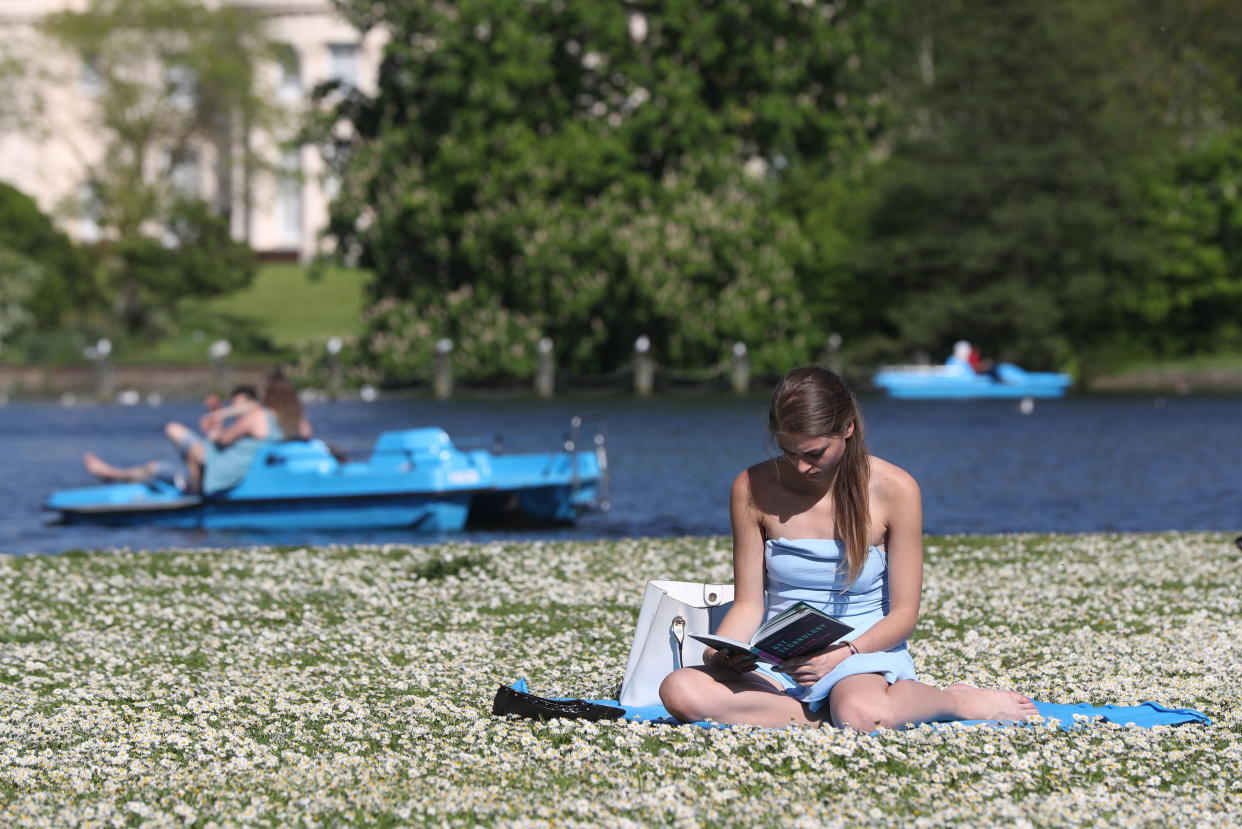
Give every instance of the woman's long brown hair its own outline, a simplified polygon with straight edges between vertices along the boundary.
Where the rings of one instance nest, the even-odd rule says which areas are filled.
[[[790,370],[776,386],[770,407],[768,427],[773,439],[782,434],[828,437],[842,436],[852,422],[855,431],[846,441],[845,452],[836,470],[832,485],[835,533],[844,542],[850,582],[857,578],[867,557],[869,525],[869,454],[865,444],[863,422],[855,398],[838,375],[822,367],[808,366]]]
[[[286,440],[293,440],[300,437],[301,425],[303,418],[303,410],[294,383],[279,369],[274,369],[269,376],[263,398],[263,404],[274,412],[278,424]]]

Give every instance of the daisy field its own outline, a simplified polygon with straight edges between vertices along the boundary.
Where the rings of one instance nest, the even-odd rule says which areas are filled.
[[[922,617],[910,647],[923,681],[1013,687],[1041,701],[1130,705],[1148,701],[1204,711],[1213,724],[1145,729],[1093,722],[1065,731],[1052,721],[1017,728],[925,727],[867,735],[839,730],[706,729],[623,722],[533,721],[492,717],[489,708],[496,687],[524,676],[541,696],[611,698],[621,677],[646,579],[731,580],[728,538],[160,551],[108,551],[0,558],[0,826],[650,825],[1160,825],[1242,822],[1242,556],[1224,534],[1063,535],[929,537]]]

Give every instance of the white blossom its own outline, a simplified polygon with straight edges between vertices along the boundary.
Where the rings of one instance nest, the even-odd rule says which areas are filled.
[[[1133,704],[1149,700],[1205,711],[1213,724],[1144,730],[1082,717],[1073,731],[1043,717],[1023,728],[921,726],[871,735],[839,730],[707,729],[625,722],[527,721],[489,716],[495,688],[525,675],[538,695],[610,697],[623,669],[646,579],[730,580],[730,544],[723,538],[178,551],[0,558],[0,825],[282,826],[355,824],[691,826],[767,822],[793,826],[912,825],[1067,825],[1106,819],[1112,825],[1242,824],[1242,601],[1238,594],[1242,562],[1228,537],[1207,534],[939,537],[928,544],[922,616],[910,646],[923,681],[1013,687],[1043,701]]]
[[[643,14],[635,12],[629,15],[627,23],[629,35],[634,42],[639,43],[643,42],[646,38],[648,33],[648,23],[646,18]]]

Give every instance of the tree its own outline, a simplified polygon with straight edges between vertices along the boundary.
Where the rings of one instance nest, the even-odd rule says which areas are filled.
[[[35,85],[28,82],[30,74],[28,67],[34,62],[23,45],[11,40],[0,44],[0,82],[4,85],[5,93],[0,99],[0,130],[14,126],[27,127],[40,108],[39,96],[34,92]]]
[[[232,240],[226,221],[200,201],[188,200],[174,203],[165,217],[165,235],[159,239],[138,235],[121,238],[104,250],[105,261],[110,269],[126,276],[117,286],[121,293],[117,304],[127,329],[132,332],[163,328],[175,311],[178,301],[187,296],[208,296],[240,290],[251,282],[255,271],[254,256],[248,245]]]
[[[778,0],[619,5],[580,1],[474,0],[457,4],[346,2],[345,12],[392,30],[376,98],[327,88],[324,100],[335,101],[321,133],[342,184],[329,227],[341,250],[375,271],[374,297],[409,301],[424,319],[466,290],[477,307],[509,312],[522,334],[494,347],[526,350],[539,332],[554,333],[561,363],[582,372],[609,369],[628,359],[636,335],[650,335],[662,358],[686,367],[715,364],[735,338],[747,341],[759,371],[778,371],[812,356],[821,341],[806,311],[798,275],[811,252],[780,200],[781,182],[848,160],[864,146],[875,101],[853,91],[851,73],[869,26],[867,6]],[[403,349],[423,348],[450,331],[428,329],[418,345],[402,339]]]
[[[869,300],[858,311],[875,338],[897,357],[910,348],[943,353],[954,340],[965,336],[992,353],[1044,366],[1066,365],[1088,323],[1074,319],[1075,311],[1098,308],[1107,301],[1107,276],[1126,230],[1120,208],[1127,202],[1125,166],[1140,154],[1126,96],[1110,63],[1118,59],[1117,41],[1124,39],[1097,10],[1068,0],[1021,0],[1008,4],[960,0],[934,7],[913,3],[923,14],[911,17],[918,29],[906,34],[911,47],[904,73],[903,129],[894,136],[894,151],[872,178],[877,192],[869,210],[866,246],[856,251],[856,272],[871,283]]]
[[[88,181],[105,241],[103,262],[119,314],[132,334],[140,332],[155,318],[149,300],[168,292],[150,279],[181,281],[183,295],[211,295],[248,282],[249,264],[236,272],[217,267],[192,271],[186,257],[163,257],[174,272],[166,275],[136,263],[156,260],[155,246],[182,242],[174,225],[197,222],[196,244],[220,243],[220,260],[242,267],[233,244],[217,227],[227,228],[234,200],[232,183],[237,165],[255,164],[248,137],[252,129],[273,128],[279,113],[267,101],[259,81],[259,66],[273,54],[257,14],[227,5],[209,7],[194,0],[92,0],[84,10],[61,12],[47,17],[43,31],[87,66],[97,82],[92,127],[105,149],[98,159],[88,159]],[[209,167],[214,168],[214,219],[202,210],[185,208],[185,201],[200,200],[195,186],[184,183]]]
[[[842,257],[866,290],[854,321],[870,330],[870,353],[892,359],[920,350],[943,355],[954,340],[966,336],[989,353],[1044,367],[1099,370],[1140,354],[1172,353],[1197,338],[1188,308],[1204,311],[1219,299],[1235,314],[1239,307],[1215,267],[1191,277],[1185,271],[1207,265],[1217,254],[1188,248],[1194,232],[1173,203],[1186,195],[1188,170],[1203,166],[1197,146],[1217,135],[1236,109],[1236,51],[1210,46],[1204,35],[1223,26],[1227,3],[1199,0],[1187,6],[1151,0],[1015,0],[1005,5],[979,0],[932,3],[909,0],[885,36],[906,45],[904,62],[889,67],[903,117],[889,156],[870,172],[862,241]]]
[[[0,247],[0,351],[9,345],[14,337],[31,327],[34,320],[30,309],[31,299],[44,280],[44,274],[40,266],[27,257],[8,248]]]
[[[1114,301],[1115,313],[1123,319],[1125,335],[1117,345],[1128,355],[1182,356],[1242,349],[1242,129],[1233,129],[1180,152],[1170,165],[1152,170],[1142,184],[1143,215],[1140,230],[1144,254],[1142,276],[1120,286]]]
[[[88,306],[99,298],[88,263],[68,237],[54,225],[31,198],[10,185],[0,183],[0,250],[5,252],[4,266],[5,278],[16,280],[14,287],[4,289],[9,305],[20,302],[23,308],[22,325],[9,325],[9,334],[28,326],[44,330],[54,328],[74,309]],[[10,318],[17,318],[11,313],[5,313]]]

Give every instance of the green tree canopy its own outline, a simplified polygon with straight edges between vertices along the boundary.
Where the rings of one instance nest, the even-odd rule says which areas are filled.
[[[562,361],[579,370],[604,370],[626,360],[636,336],[645,334],[677,364],[715,364],[733,339],[746,339],[761,370],[776,370],[811,356],[822,338],[813,335],[797,276],[810,251],[780,202],[780,181],[851,158],[864,146],[878,101],[853,92],[852,72],[869,27],[868,12],[840,4],[778,0],[624,5],[579,1],[475,0],[456,4],[368,2],[342,2],[346,11],[391,28],[376,97],[347,93],[329,113],[330,155],[342,180],[330,227],[342,252],[355,254],[376,273],[374,296],[410,300],[420,309],[443,306],[453,292],[467,290],[480,307],[508,308],[536,331],[554,335]],[[352,134],[340,139],[340,118],[352,125]]]
[[[27,325],[47,330],[61,322],[69,311],[92,303],[98,296],[88,263],[66,235],[56,227],[31,198],[10,185],[0,183],[0,249],[7,251],[6,271],[22,284],[7,294],[11,297],[19,297],[24,310],[22,326],[10,325],[10,334]],[[18,300],[10,299],[10,305]]]
[[[0,247],[0,351],[9,345],[13,338],[33,326],[34,318],[30,310],[32,298],[44,281],[44,273],[36,262],[6,247]]]
[[[109,271],[124,276],[115,284],[121,320],[129,331],[161,330],[170,327],[179,301],[187,297],[211,296],[241,289],[253,280],[256,268],[253,253],[247,245],[235,241],[230,237],[227,222],[200,201],[189,200],[174,203],[165,217],[165,233],[158,239],[143,235],[124,237],[101,248],[105,266]]]
[[[851,255],[855,279],[867,285],[858,320],[872,332],[873,353],[900,356],[916,348],[944,354],[955,338],[969,338],[994,355],[1048,367],[1103,365],[1136,353],[1160,353],[1173,342],[1188,342],[1198,325],[1184,304],[1186,269],[1195,270],[1201,310],[1223,299],[1237,312],[1235,293],[1207,266],[1218,254],[1188,251],[1187,218],[1171,217],[1180,184],[1205,161],[1191,148],[1213,134],[1235,80],[1213,64],[1223,86],[1191,92],[1184,48],[1168,41],[1165,23],[1190,26],[1171,5],[1134,0],[1105,0],[1087,4],[1064,0],[1019,0],[1004,4],[973,0],[937,4],[912,3],[895,30],[910,47],[895,82],[903,91],[901,129],[894,132],[892,155],[874,170],[865,199],[867,222]]]
[[[562,364],[581,371],[608,370],[624,362],[637,335],[649,334],[662,361],[687,368],[715,363],[733,339],[746,341],[761,372],[812,358],[830,331],[841,332],[856,364],[946,354],[955,339],[971,338],[989,355],[1039,368],[1102,370],[1138,356],[1172,356],[1240,343],[1242,264],[1237,245],[1242,6],[1229,0],[1012,0],[896,0],[880,3],[761,0],[618,5],[575,1],[473,0],[452,4],[338,0],[359,25],[386,25],[392,32],[376,97],[329,87],[319,136],[341,184],[329,227],[341,253],[374,269],[376,306],[365,351],[398,375],[425,369],[435,338],[453,336],[462,362],[481,375],[529,370],[539,335],[553,334]]]

